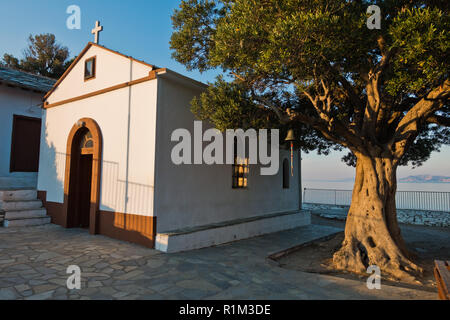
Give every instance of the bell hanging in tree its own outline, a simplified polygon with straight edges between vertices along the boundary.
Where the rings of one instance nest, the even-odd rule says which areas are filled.
[[[285,141],[290,143],[291,157],[290,156],[291,168],[291,175],[294,176],[293,159],[294,161],[294,148],[295,134],[293,129],[289,129],[287,136],[285,140]]]

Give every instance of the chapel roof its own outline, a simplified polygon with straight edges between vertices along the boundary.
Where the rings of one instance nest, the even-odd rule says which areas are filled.
[[[26,72],[14,69],[4,67],[0,67],[0,82],[10,85],[39,92],[44,93],[48,92],[52,88],[56,81],[56,80],[47,77],[36,75]]]

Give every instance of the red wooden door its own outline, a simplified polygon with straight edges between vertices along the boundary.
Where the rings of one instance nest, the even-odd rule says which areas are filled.
[[[38,172],[39,162],[40,141],[41,129],[41,119],[22,116],[14,115],[13,120],[13,124],[11,148],[10,169],[11,172]]]

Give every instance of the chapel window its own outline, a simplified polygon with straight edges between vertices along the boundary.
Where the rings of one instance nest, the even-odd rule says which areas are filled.
[[[80,145],[81,153],[82,154],[91,154],[93,153],[94,141],[92,135],[90,131],[88,131],[82,136]]]
[[[89,80],[95,78],[96,74],[96,57],[94,57],[87,59],[85,62],[85,67],[84,78],[85,80]]]
[[[236,189],[244,189],[248,187],[249,162],[249,158],[247,157],[243,159],[239,159],[237,153],[237,140],[235,137],[234,144],[234,163],[232,166],[232,187]]]

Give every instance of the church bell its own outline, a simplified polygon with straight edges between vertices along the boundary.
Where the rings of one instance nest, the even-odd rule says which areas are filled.
[[[287,142],[293,142],[295,141],[295,137],[294,130],[292,129],[290,129],[287,134],[287,136],[285,140]]]

